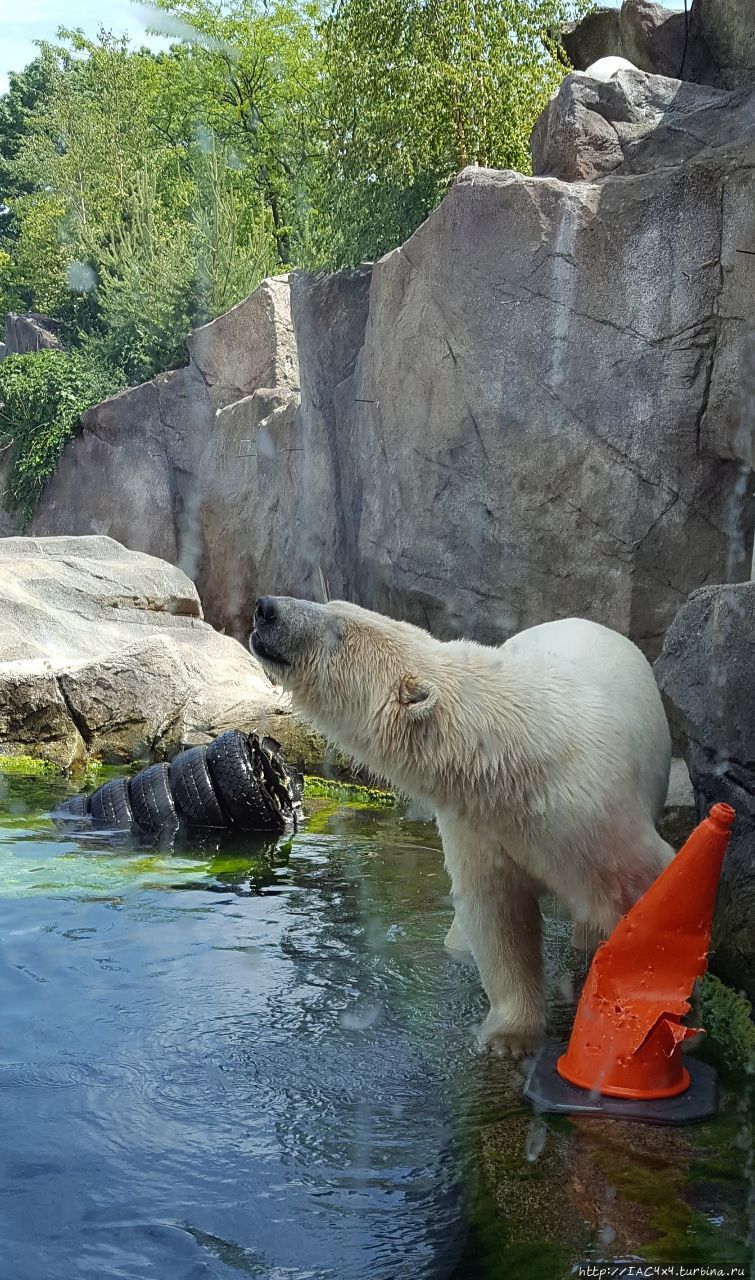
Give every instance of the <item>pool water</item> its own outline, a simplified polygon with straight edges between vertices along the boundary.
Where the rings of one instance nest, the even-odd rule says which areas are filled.
[[[570,1275],[580,1263],[621,1260],[746,1266],[750,1122],[735,1080],[714,1123],[683,1130],[534,1117],[522,1099],[519,1067],[478,1052],[472,1030],[486,1008],[474,971],[450,959],[441,946],[451,913],[435,828],[400,808],[369,808],[312,799],[303,831],[275,847],[153,849],[56,828],[47,817],[64,786],[39,779],[0,777],[0,1119],[2,1138],[0,1275],[11,1280],[239,1280],[430,1280],[546,1279]],[[568,949],[559,923],[550,930],[549,956],[556,1017],[568,1017]]]

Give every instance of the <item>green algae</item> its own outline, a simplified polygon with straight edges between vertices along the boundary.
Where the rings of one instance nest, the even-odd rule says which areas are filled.
[[[12,775],[48,777],[59,777],[63,772],[61,767],[41,757],[14,754],[12,755],[0,755],[0,773]]]
[[[353,801],[361,803],[364,807],[394,807],[397,802],[396,794],[391,791],[369,787],[359,784],[329,779],[316,775],[304,775],[304,795],[310,797],[323,797],[346,802]]]
[[[497,1060],[486,1068],[493,1097],[485,1104],[476,1144],[466,1151],[466,1215],[469,1226],[468,1242],[454,1280],[560,1280],[571,1273],[571,1266],[590,1243],[587,1225],[564,1193],[571,1151],[570,1126],[553,1117],[534,1118],[529,1108],[521,1103],[516,1068]],[[527,1156],[528,1137],[534,1126],[542,1126],[543,1148],[537,1156]],[[463,1146],[469,1129],[462,1107],[458,1137]]]
[[[0,773],[32,777],[60,778],[74,776],[86,786],[90,779],[101,781],[108,776],[116,776],[125,772],[134,773],[144,768],[148,761],[140,760],[121,766],[106,766],[98,759],[89,760],[83,769],[69,770],[43,757],[21,754],[0,755]],[[395,792],[342,780],[307,774],[304,779],[305,795],[330,798],[341,801],[357,801],[365,805],[384,807],[393,807],[397,802]]]
[[[108,774],[113,777],[122,770],[117,767],[108,768],[95,758],[90,759],[85,765],[69,770],[43,757],[20,754],[0,755],[0,775],[24,777],[36,777],[54,780],[58,779],[75,778],[78,785],[76,789],[83,789],[92,784],[100,784]]]
[[[644,1212],[648,1239],[635,1243],[634,1251],[650,1264],[744,1266],[749,1258],[745,1205],[732,1204],[732,1185],[744,1186],[747,1178],[743,1159],[730,1159],[725,1178],[716,1175],[716,1163],[727,1159],[737,1118],[731,1114],[700,1127],[666,1131],[660,1150],[650,1150],[640,1135],[649,1126],[616,1123],[609,1132],[595,1131],[589,1138],[591,1163],[605,1178],[613,1198],[612,1214],[633,1222],[633,1206]],[[703,1200],[705,1208],[696,1206],[695,1200]]]

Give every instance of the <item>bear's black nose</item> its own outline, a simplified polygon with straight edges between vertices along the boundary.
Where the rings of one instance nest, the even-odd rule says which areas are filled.
[[[278,616],[278,609],[274,597],[261,597],[256,601],[255,619],[255,623],[262,621],[269,624],[274,622]]]

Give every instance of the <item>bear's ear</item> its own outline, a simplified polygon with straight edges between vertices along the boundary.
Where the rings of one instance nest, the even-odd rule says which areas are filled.
[[[404,675],[399,681],[398,694],[398,704],[417,719],[429,714],[438,700],[438,689],[433,683],[423,678],[408,675]]]

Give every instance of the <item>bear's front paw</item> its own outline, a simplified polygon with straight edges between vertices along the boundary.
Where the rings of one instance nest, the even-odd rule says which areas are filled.
[[[540,1022],[534,1022],[527,1026],[514,1026],[495,1009],[492,1008],[480,1030],[480,1042],[497,1055],[517,1058],[535,1053],[544,1037],[544,1025]]]

